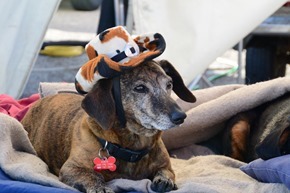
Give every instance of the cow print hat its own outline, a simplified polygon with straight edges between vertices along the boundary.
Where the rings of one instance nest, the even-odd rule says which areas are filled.
[[[98,80],[105,78],[113,78],[119,76],[123,71],[134,67],[147,60],[150,60],[162,54],[165,49],[166,45],[165,41],[161,34],[157,33],[150,33],[132,37],[121,25],[116,27],[110,28],[100,33],[86,45],[85,50],[90,60],[82,66],[77,73],[75,79],[75,86],[77,91],[81,94],[85,94],[91,90]]]

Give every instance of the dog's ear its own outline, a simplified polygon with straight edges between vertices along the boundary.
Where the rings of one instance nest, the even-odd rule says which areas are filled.
[[[88,115],[95,119],[96,122],[104,129],[108,129],[112,127],[116,117],[115,111],[116,112],[114,99],[113,98],[111,90],[112,90],[112,80],[110,79],[100,79],[93,88],[85,97],[82,102],[82,107],[86,112]]]
[[[178,96],[178,97],[187,102],[189,102],[194,103],[196,100],[195,96],[192,93],[185,85],[180,75],[177,71],[173,66],[173,65],[166,60],[161,60],[160,62],[159,60],[159,65],[162,67],[166,74],[172,78],[173,82],[173,90]]]

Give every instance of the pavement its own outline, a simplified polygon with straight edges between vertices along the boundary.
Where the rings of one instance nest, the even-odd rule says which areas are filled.
[[[62,0],[59,8],[54,15],[50,23],[44,39],[45,42],[50,41],[54,41],[54,42],[70,40],[84,41],[88,41],[93,38],[96,34],[99,19],[100,9],[99,7],[97,10],[91,11],[80,11],[74,10],[69,0]],[[37,58],[27,83],[23,93],[22,98],[38,92],[38,87],[40,82],[74,82],[74,77],[78,70],[87,60],[87,56],[83,53],[82,55],[71,57],[55,57],[43,55],[39,54]]]
[[[73,9],[69,0],[63,0],[51,21],[45,36],[44,41],[58,41],[69,40],[88,41],[96,35],[100,12],[100,8],[93,11],[78,11]],[[71,57],[53,57],[39,54],[37,58],[24,91],[21,97],[26,97],[38,92],[38,86],[40,82],[74,82],[74,77],[78,70],[88,59],[85,53],[81,54],[82,55]],[[244,83],[245,74],[244,69],[245,51],[242,52],[242,60],[240,76],[236,69],[238,64],[238,51],[229,48],[223,55],[219,57],[206,69],[204,74],[199,77],[192,77],[193,81],[195,80],[197,84],[191,85],[191,89],[196,89],[205,88],[210,86],[230,84]]]

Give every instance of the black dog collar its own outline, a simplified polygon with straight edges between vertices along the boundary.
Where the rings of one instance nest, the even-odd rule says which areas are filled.
[[[149,150],[150,149],[139,150],[141,151],[136,151],[125,148],[123,148],[116,144],[112,143],[109,142],[101,138],[97,137],[98,141],[100,142],[104,149],[108,150],[109,154],[115,157],[115,158],[123,160],[129,162],[136,162],[140,160],[146,155],[148,154]]]

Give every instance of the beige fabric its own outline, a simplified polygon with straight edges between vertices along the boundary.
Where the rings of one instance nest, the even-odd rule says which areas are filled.
[[[1,149],[0,154],[0,166],[3,171],[13,179],[28,182],[40,184],[47,186],[52,186],[61,188],[74,189],[60,182],[56,176],[52,174],[48,171],[48,167],[41,159],[37,157],[34,149],[28,138],[27,133],[19,122],[15,119],[5,114],[0,113],[0,145]]]
[[[171,160],[176,176],[177,184],[179,189],[175,191],[170,191],[173,193],[246,193],[266,193],[281,192],[286,193],[290,192],[283,184],[263,183],[258,182],[247,175],[238,168],[246,163],[243,163],[224,156],[209,155],[207,156],[202,156],[194,157],[188,160],[172,159]],[[111,188],[116,191],[129,191],[136,190],[141,192],[145,192],[154,193],[150,188],[151,182],[148,180],[134,181],[122,179],[111,181],[109,184]]]
[[[50,83],[42,82],[44,83],[40,83],[39,87],[39,91],[40,95],[42,98],[46,96],[54,95],[60,92],[69,92],[78,93],[75,88],[75,85],[72,83],[55,83],[57,82]]]

